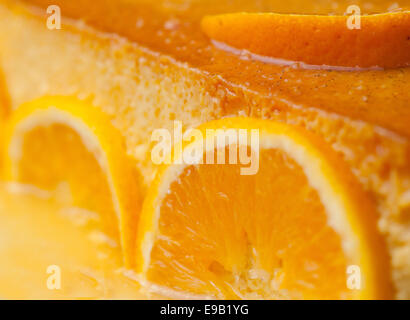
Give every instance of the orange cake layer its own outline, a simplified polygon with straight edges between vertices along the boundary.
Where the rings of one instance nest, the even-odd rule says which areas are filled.
[[[124,134],[128,152],[134,159],[148,186],[155,170],[150,160],[151,134],[155,128],[173,128],[173,120],[181,120],[185,127],[191,127],[212,119],[235,115],[264,118],[304,127],[321,137],[348,163],[353,173],[377,206],[380,215],[379,226],[388,243],[397,298],[410,298],[410,68],[358,71],[308,70],[270,64],[254,60],[248,55],[239,56],[216,48],[201,30],[200,24],[202,16],[240,11],[313,14],[343,14],[351,1],[283,1],[277,0],[245,1],[213,0],[123,0],[119,1],[39,0],[14,1],[0,0],[0,66],[3,70],[12,108],[17,108],[21,103],[47,95],[68,95],[88,100],[109,115],[114,125]],[[48,30],[46,10],[48,5],[59,5],[64,18],[62,30]],[[394,2],[387,1],[355,1],[365,13],[387,12]],[[410,0],[396,1],[399,7],[410,7]]]

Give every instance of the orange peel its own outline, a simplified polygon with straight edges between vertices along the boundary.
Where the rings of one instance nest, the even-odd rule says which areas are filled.
[[[246,50],[254,54],[264,57],[287,60],[285,62],[300,62],[313,66],[327,66],[357,68],[391,68],[402,67],[410,65],[410,11],[388,13],[360,16],[360,29],[352,29],[348,27],[349,16],[300,15],[292,14],[258,13],[238,13],[210,16],[205,16],[201,24],[203,31],[212,39],[225,44],[235,49]]]

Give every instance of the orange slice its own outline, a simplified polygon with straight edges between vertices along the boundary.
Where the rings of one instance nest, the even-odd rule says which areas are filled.
[[[213,141],[227,132],[209,129],[234,129],[237,133],[241,129],[248,133],[247,139],[239,140],[238,146],[259,158],[259,171],[253,175],[241,175],[244,166],[240,164],[196,164],[174,164],[161,166],[144,202],[137,238],[137,272],[141,282],[153,290],[172,297],[237,299],[241,298],[292,299],[374,299],[391,297],[390,278],[387,252],[376,227],[377,213],[341,159],[318,138],[298,128],[268,121],[243,118],[226,118],[200,126],[201,135],[192,143],[185,142],[175,148],[174,163],[179,163],[186,150],[195,150],[194,145],[207,146],[202,154],[218,155],[218,150],[225,150],[226,163],[230,147],[236,145],[234,140],[214,145]],[[253,128],[259,131],[259,150],[249,142]]]
[[[236,49],[244,49],[260,56],[286,60],[278,63],[301,62],[313,66],[328,66],[369,68],[373,67],[390,68],[401,67],[410,65],[410,12],[405,11],[364,16],[360,16],[360,29],[348,29],[348,21],[357,22],[348,19],[352,16],[329,16],[262,13],[238,13],[204,17],[202,21],[202,29],[210,38]]]
[[[48,191],[49,195],[68,207],[72,215],[83,216],[99,214],[96,225],[101,231],[100,238],[113,243],[117,242],[122,246],[126,264],[131,266],[134,254],[136,225],[141,202],[141,198],[133,166],[126,154],[122,136],[112,125],[107,117],[99,110],[84,102],[64,97],[52,97],[41,99],[25,104],[15,111],[7,126],[5,136],[4,169],[4,177],[6,181],[16,183],[22,186],[34,186],[42,191]]]

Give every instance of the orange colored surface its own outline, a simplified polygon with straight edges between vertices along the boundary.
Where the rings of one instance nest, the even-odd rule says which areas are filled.
[[[161,204],[159,228],[161,238],[156,241],[151,254],[152,263],[147,274],[148,279],[156,284],[197,294],[206,294],[226,299],[237,299],[251,293],[266,299],[273,298],[268,287],[271,281],[277,282],[278,291],[283,290],[283,298],[322,298],[335,299],[352,297],[346,286],[346,275],[347,261],[343,255],[339,237],[326,223],[326,215],[316,192],[309,187],[301,168],[281,152],[269,151],[261,154],[261,170],[256,177],[240,177],[239,166],[224,166],[188,167],[175,183],[171,185],[169,193]],[[254,288],[247,282],[253,270],[256,275],[259,270],[264,276],[252,280]],[[333,281],[323,281],[328,275]],[[277,274],[272,274],[271,270],[277,270]],[[272,180],[273,176],[281,178]]]
[[[266,64],[256,61],[243,60],[214,48],[200,30],[199,21],[206,14],[222,13],[247,8],[257,11],[266,10],[280,12],[294,9],[312,13],[327,13],[331,11],[331,5],[316,6],[310,3],[284,3],[280,1],[258,1],[258,5],[251,5],[247,2],[221,1],[219,5],[211,0],[203,5],[195,1],[173,1],[181,6],[165,7],[165,1],[158,1],[159,5],[147,5],[141,1],[79,1],[66,1],[26,0],[44,6],[50,4],[60,4],[65,16],[81,18],[87,23],[103,31],[116,33],[155,51],[173,56],[180,61],[188,62],[189,66],[208,73],[210,80],[220,76],[224,80],[215,84],[223,89],[229,88],[233,98],[227,102],[226,108],[232,107],[239,92],[249,89],[257,95],[275,101],[283,98],[289,101],[289,108],[293,104],[333,111],[337,113],[378,124],[410,137],[408,122],[410,114],[408,106],[410,73],[408,68],[384,71],[348,72],[334,72],[322,70],[297,70]],[[141,18],[144,22],[141,28],[135,28],[136,20]],[[376,10],[386,10],[387,5],[376,5]]]
[[[410,99],[410,68],[403,68],[381,71],[343,72],[324,70],[300,70],[241,58],[215,48],[201,30],[200,21],[205,15],[238,12],[265,12],[311,14],[343,14],[352,2],[346,0],[332,1],[294,1],[272,0],[248,1],[210,0],[206,1],[192,0],[160,0],[156,1],[140,0],[99,1],[67,0],[23,0],[43,8],[51,4],[59,5],[64,16],[81,20],[100,31],[117,34],[150,49],[173,57],[204,73],[217,88],[226,90],[227,96],[222,107],[226,110],[235,110],[245,90],[249,90],[261,98],[269,99],[273,109],[279,112],[299,106],[325,110],[378,125],[406,136],[410,136],[410,109],[407,104]],[[354,3],[362,8],[362,14],[387,12],[392,3],[385,1],[373,1],[359,0]],[[410,7],[410,0],[395,1],[400,8]],[[251,114],[258,110],[250,109]]]
[[[103,113],[87,103],[64,97],[42,98],[21,106],[13,112],[5,127],[1,170],[4,178],[0,183],[0,254],[2,262],[0,268],[0,299],[143,299],[148,297],[126,269],[127,263],[134,258],[135,238],[140,202],[140,196],[134,171],[126,156],[122,138]],[[47,273],[50,266],[55,266],[60,270],[61,288],[50,288],[48,279],[56,272]]]
[[[8,93],[6,87],[6,86],[1,69],[0,70],[0,177],[1,175],[1,170],[3,163],[3,156],[2,156],[4,128],[4,122],[6,117],[8,116],[10,109]]]
[[[94,156],[81,142],[81,138],[73,129],[61,124],[53,124],[46,127],[38,127],[34,129],[24,137],[23,148],[23,157],[18,166],[19,173],[17,182],[27,185],[34,185],[43,190],[49,190],[56,193],[56,197],[61,201],[76,207],[88,210],[91,212],[98,213],[101,217],[94,222],[105,230],[112,239],[119,240],[118,224],[112,201],[112,196],[105,175]]]
[[[35,197],[29,194],[17,194],[9,191],[5,185],[0,184],[0,244],[0,254],[1,258],[0,271],[0,299],[145,299],[149,297],[142,292],[138,283],[128,278],[123,271],[123,259],[120,247],[114,247],[105,242],[98,241],[97,235],[102,231],[93,225],[68,214],[67,209],[52,201]],[[61,289],[54,289],[47,286],[48,281],[54,273],[47,273],[48,266],[58,266],[61,272]]]
[[[1,121],[7,116],[8,116],[10,109],[9,98],[6,85],[2,71],[0,70],[0,125],[2,125]],[[2,127],[0,127],[0,130],[2,130]]]
[[[375,210],[343,162],[318,138],[299,129],[266,121],[243,118],[229,118],[202,125],[201,130],[220,128],[259,128],[261,137],[260,164],[258,174],[247,176],[240,174],[241,165],[187,165],[180,173],[178,165],[162,166],[148,193],[143,209],[139,228],[137,269],[149,282],[182,294],[193,294],[228,299],[249,298],[322,299],[349,299],[354,298],[377,299],[391,297],[391,293],[386,249],[377,230]],[[343,199],[342,209],[333,211],[326,206],[320,195],[322,186],[311,184],[311,167],[302,167],[300,162],[311,163],[309,156],[296,160],[292,157],[300,152],[307,152],[320,161],[321,174],[327,178],[324,188],[337,188],[337,197],[331,201],[332,207],[340,205],[339,196]],[[360,265],[364,282],[365,293],[348,289],[346,272],[348,265]],[[341,227],[347,220],[356,240],[355,245],[342,248],[342,242],[347,241],[331,224],[333,213]],[[280,140],[285,136],[288,142],[276,148],[262,146],[278,136]],[[153,239],[152,251],[148,254],[147,247],[148,239]],[[295,147],[300,148],[292,155],[290,150]],[[291,148],[285,153],[284,146]],[[225,155],[229,154],[227,146]]]
[[[124,260],[127,266],[133,259],[136,228],[142,197],[138,188],[138,181],[131,162],[126,155],[122,137],[102,112],[87,103],[64,97],[53,97],[40,99],[21,106],[15,111],[7,124],[4,142],[4,181],[32,186],[44,191],[64,206],[69,207],[72,214],[89,216],[89,223],[94,227],[105,231],[100,237],[122,248]]]
[[[262,56],[297,62],[301,62],[316,66],[325,66],[370,68],[374,67],[389,68],[401,67],[410,65],[410,12],[391,13],[365,16],[360,17],[360,29],[349,29],[347,25],[350,16],[300,15],[266,14],[254,14],[242,13],[211,16],[206,16],[202,21],[202,27],[204,31],[210,38],[224,43],[237,49],[243,49]]]

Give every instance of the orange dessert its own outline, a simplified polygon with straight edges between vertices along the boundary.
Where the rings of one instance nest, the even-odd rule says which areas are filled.
[[[33,289],[47,277],[44,265],[60,265],[68,270],[70,285],[63,293],[39,289],[37,297],[146,298],[141,289],[172,298],[355,299],[410,299],[410,60],[409,1],[359,1],[363,31],[343,28],[349,1],[328,1],[128,0],[111,1],[47,0],[0,0],[0,66],[5,78],[3,111],[10,105],[6,124],[1,126],[2,146],[0,201],[1,219],[24,230],[30,230],[30,217],[21,206],[25,204],[35,212],[48,211],[48,222],[32,224],[36,231],[21,242],[15,241],[0,253],[9,262],[0,271],[0,297],[31,298]],[[255,148],[246,148],[247,139],[208,148],[207,130],[217,130],[211,139],[221,138],[220,129],[259,131],[258,173],[242,176],[240,164],[204,164],[203,155],[236,146],[253,154]],[[195,128],[183,143],[174,137],[171,159],[181,159],[196,146],[203,151],[191,164],[172,163],[157,165],[153,158],[156,145],[152,138],[157,129],[175,132],[177,120],[183,130]],[[54,224],[59,232],[44,232],[44,242],[57,241],[32,269],[21,257],[30,257],[37,243],[41,243],[42,230]],[[28,278],[34,278],[32,286],[8,279],[8,270],[13,268]],[[85,286],[75,269],[91,276],[92,288]],[[46,203],[27,195],[16,195],[16,189],[48,198]],[[70,212],[66,229],[56,212]],[[348,282],[358,269],[361,276],[360,286]],[[74,257],[70,264],[59,251],[62,246]],[[53,18],[57,9],[62,13],[61,30]],[[74,251],[81,241],[69,241],[75,236],[85,242],[83,250]],[[72,216],[85,222],[72,228]],[[4,232],[4,238],[19,239],[16,234]]]

